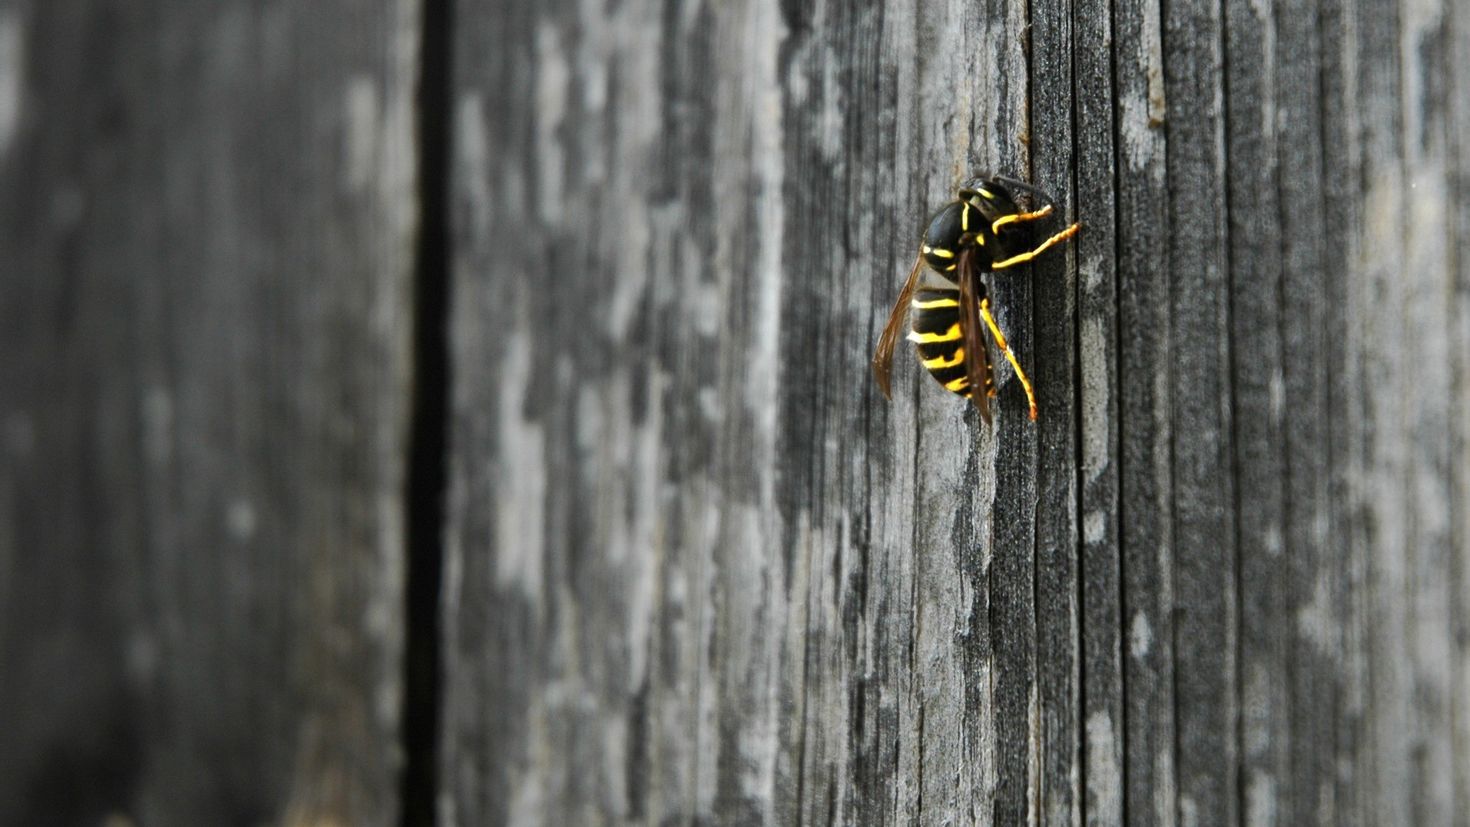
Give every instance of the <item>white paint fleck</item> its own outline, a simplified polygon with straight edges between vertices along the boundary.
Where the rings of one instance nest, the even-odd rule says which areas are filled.
[[[721,318],[723,307],[723,302],[718,285],[701,281],[693,281],[685,293],[685,300],[687,319],[697,333],[707,337],[716,337],[721,329]],[[698,270],[685,270],[692,275]]]
[[[24,45],[19,12],[12,8],[0,9],[0,156],[4,155],[15,138],[18,131],[22,109],[24,53]]]
[[[364,627],[375,641],[397,641],[400,636],[402,602],[390,596],[403,594],[405,571],[401,556],[407,532],[404,523],[405,517],[397,486],[385,484],[376,495],[377,535],[376,561],[378,569],[376,576],[381,586],[367,602],[364,608]],[[386,723],[392,723],[392,719],[379,719]],[[387,681],[395,686],[397,681]]]
[[[1173,748],[1155,749],[1153,763],[1155,786],[1152,800],[1155,823],[1168,824],[1173,822],[1176,804],[1175,799],[1176,791],[1174,753]]]
[[[581,72],[580,86],[582,107],[590,114],[600,114],[606,106],[609,98],[610,78],[607,70],[608,62],[604,55],[593,55],[590,51],[584,49],[579,67]]]
[[[511,799],[509,803],[507,823],[517,825],[542,825],[546,823],[546,815],[551,804],[546,800],[546,790],[549,786],[545,771],[540,770],[540,764],[534,764],[516,774],[516,778],[511,783]],[[543,746],[538,749],[534,746],[528,748],[538,757],[551,751]],[[538,747],[545,739],[544,734],[534,739]]]
[[[1082,429],[1083,468],[1087,481],[1092,482],[1107,468],[1110,458],[1108,439],[1110,425],[1108,418],[1110,399],[1109,375],[1110,363],[1109,355],[1112,351],[1102,319],[1092,317],[1084,320],[1081,329],[1082,359],[1081,363],[1083,420]]]
[[[373,692],[373,712],[378,723],[383,726],[390,727],[397,723],[402,705],[402,701],[400,688],[401,684],[398,680],[379,680]]]
[[[1247,782],[1246,797],[1246,823],[1255,827],[1268,827],[1277,823],[1276,803],[1277,795],[1275,778],[1268,773],[1253,769]]]
[[[1273,521],[1264,526],[1263,546],[1268,555],[1275,557],[1282,555],[1284,551],[1284,537],[1280,525]]]
[[[603,55],[599,55],[597,69],[584,66],[584,72],[613,75],[601,85],[610,86],[613,79],[617,81],[615,126],[619,161],[626,160],[623,151],[650,148],[663,137],[668,124],[661,114],[665,101],[660,83],[661,73],[666,68],[661,50],[655,46],[671,35],[664,31],[664,20],[657,8],[644,4],[627,4],[615,15],[613,27],[602,33]],[[582,18],[595,31],[608,19],[601,2],[592,2]],[[621,170],[636,178],[644,169],[634,166],[619,166]],[[692,2],[682,4],[686,13],[700,5]],[[616,73],[604,69],[615,59]]]
[[[524,331],[518,331],[508,340],[499,406],[500,468],[493,474],[497,482],[495,566],[497,587],[517,588],[529,598],[539,600],[542,587],[545,497],[547,486],[543,427],[522,417],[524,402],[534,379],[530,338]]]
[[[1311,523],[1313,540],[1317,548],[1327,547],[1331,529],[1331,518],[1328,509],[1320,506],[1314,513]]]
[[[650,632],[657,609],[658,582],[662,571],[658,566],[662,541],[660,527],[663,513],[658,496],[661,479],[660,456],[663,444],[662,423],[662,406],[657,403],[664,393],[668,379],[658,371],[653,371],[644,390],[646,418],[635,432],[631,457],[632,464],[629,496],[633,506],[632,522],[628,530],[627,592],[629,691],[634,691],[646,674],[648,667],[648,652],[653,636]]]
[[[3,436],[6,453],[15,458],[27,457],[33,450],[36,442],[34,421],[29,415],[21,411],[13,411],[5,417]]]
[[[348,81],[345,93],[345,159],[347,186],[354,192],[363,192],[372,182],[379,166],[381,121],[378,87],[370,75],[357,74]]]
[[[478,93],[465,93],[460,99],[456,112],[455,150],[457,154],[457,185],[467,210],[471,230],[476,237],[485,237],[489,232],[493,207],[489,186],[490,173],[489,162],[491,150],[485,124],[483,100]]]
[[[417,196],[419,181],[416,127],[418,105],[416,80],[420,63],[419,15],[421,5],[413,0],[395,0],[393,11],[395,20],[390,41],[391,68],[388,76],[393,79],[386,88],[379,163],[382,168],[376,178],[382,204],[387,208],[393,250],[402,258],[401,266],[410,266],[401,250],[412,249],[407,237],[417,229],[419,217]]]
[[[244,498],[237,498],[229,503],[226,512],[226,527],[231,538],[238,542],[247,542],[254,537],[258,523],[255,508],[249,500]]]
[[[723,409],[720,404],[719,395],[713,387],[706,386],[699,389],[697,396],[698,408],[703,419],[710,423],[717,424],[723,420]]]
[[[1100,544],[1105,538],[1106,530],[1106,513],[1094,509],[1086,514],[1084,520],[1084,539],[1087,544]]]
[[[817,122],[816,132],[818,143],[825,157],[834,160],[840,160],[844,155],[845,148],[844,135],[844,120],[842,110],[842,87],[836,76],[838,66],[843,65],[842,58],[828,46],[828,58],[822,61],[823,81],[823,97],[822,106]]]
[[[1136,659],[1141,659],[1148,655],[1151,648],[1152,638],[1152,631],[1146,616],[1143,612],[1136,612],[1130,625],[1129,642],[1131,656]]]
[[[788,95],[788,101],[793,110],[800,110],[807,103],[810,92],[810,87],[806,70],[807,63],[800,53],[788,61],[788,74],[786,83]],[[806,52],[805,47],[799,52]]]
[[[1102,258],[1097,256],[1087,256],[1079,265],[1080,273],[1084,287],[1091,292],[1101,288],[1103,281],[1103,275]]]
[[[1098,711],[1089,716],[1086,723],[1087,743],[1087,775],[1089,779],[1089,787],[1096,789],[1098,794],[1090,809],[1095,809],[1100,823],[1118,822],[1122,815],[1121,793],[1122,783],[1112,720],[1105,711]]]
[[[780,15],[773,7],[760,4],[747,22],[746,43],[757,44],[750,56],[753,85],[751,119],[753,174],[756,182],[754,204],[756,250],[754,258],[755,304],[747,386],[747,407],[756,426],[756,444],[751,447],[753,468],[768,469],[759,473],[760,508],[774,514],[774,478],[777,419],[777,380],[779,372],[782,266],[784,219],[783,93],[778,72],[780,50],[787,33]]]
[[[1196,827],[1199,823],[1199,809],[1198,804],[1192,797],[1181,795],[1179,798],[1179,824],[1183,827]]]
[[[1146,166],[1152,154],[1152,138],[1147,127],[1147,101],[1136,94],[1122,94],[1118,101],[1120,112],[1118,124],[1122,144],[1131,170],[1136,171]]]
[[[1268,401],[1270,414],[1275,419],[1279,419],[1284,413],[1286,406],[1286,392],[1283,371],[1277,366],[1271,370],[1268,382]]]
[[[1331,588],[1324,575],[1319,574],[1314,584],[1311,599],[1297,610],[1296,620],[1298,629],[1304,639],[1311,641],[1322,653],[1330,655],[1337,650],[1337,625],[1333,618]]]
[[[617,217],[618,235],[618,277],[614,280],[612,296],[606,316],[609,332],[614,341],[621,341],[625,339],[644,301],[648,288],[649,273],[647,262],[652,233],[651,222],[640,199],[630,199],[630,203],[622,206]]]
[[[537,59],[535,125],[539,162],[540,217],[546,222],[556,224],[563,219],[563,202],[565,154],[557,133],[567,113],[572,77],[571,68],[566,58],[559,30],[550,20],[542,20],[536,34],[536,51]]]
[[[1143,90],[1122,90],[1119,99],[1120,114],[1118,125],[1122,147],[1130,171],[1137,172],[1150,168],[1154,175],[1161,178],[1164,172],[1162,164],[1152,163],[1158,157],[1161,141],[1159,129],[1166,117],[1164,83],[1162,72],[1162,33],[1152,26],[1144,31],[1147,52],[1139,59],[1138,69],[1144,73],[1146,86]]]

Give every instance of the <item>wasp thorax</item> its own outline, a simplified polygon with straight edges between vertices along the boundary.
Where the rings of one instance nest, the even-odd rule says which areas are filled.
[[[945,272],[955,270],[959,255],[964,246],[976,244],[979,238],[981,217],[975,207],[965,201],[956,201],[945,205],[933,216],[923,237],[921,252],[926,263],[935,270]]]

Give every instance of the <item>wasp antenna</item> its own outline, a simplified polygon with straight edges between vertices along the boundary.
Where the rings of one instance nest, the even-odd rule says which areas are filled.
[[[1008,186],[1023,190],[1031,194],[1047,204],[1055,204],[1057,201],[1044,191],[1032,185],[1020,180],[1001,175],[995,175],[992,180],[1002,183]]]

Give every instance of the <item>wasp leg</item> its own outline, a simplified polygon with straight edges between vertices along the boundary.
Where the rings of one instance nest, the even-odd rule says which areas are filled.
[[[991,270],[998,270],[1029,261],[1056,244],[1071,238],[1080,229],[1080,223],[1075,223],[1069,227],[1053,236],[1034,249],[991,264]]]
[[[1038,416],[1038,409],[1032,386],[1026,374],[1008,345],[1005,337],[990,310],[988,297],[980,301],[980,311],[997,345],[1012,366],[1028,398],[1029,410],[1029,416],[1032,421],[1036,421]]]
[[[1050,203],[1038,210],[1033,212],[1009,214],[997,218],[992,224],[992,233],[997,235],[1003,226],[1012,223],[1039,219],[1050,215],[1054,209]]]

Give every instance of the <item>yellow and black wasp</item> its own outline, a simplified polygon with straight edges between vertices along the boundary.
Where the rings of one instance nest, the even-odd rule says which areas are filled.
[[[915,343],[922,364],[946,389],[970,399],[988,425],[991,421],[989,399],[996,394],[991,356],[984,340],[987,333],[1013,368],[1028,398],[1030,420],[1038,418],[1034,390],[992,314],[982,275],[1028,262],[1048,249],[1074,236],[1080,225],[1075,223],[1032,248],[1027,223],[1052,215],[1051,198],[1020,181],[995,176],[973,180],[958,189],[956,200],[946,204],[935,213],[924,232],[918,255],[878,343],[872,362],[874,375],[885,397],[891,398],[890,377],[893,352],[905,317],[912,310],[910,340]],[[1019,209],[1011,189],[1024,190],[1046,203],[1032,212]],[[925,264],[947,283],[919,284]]]

